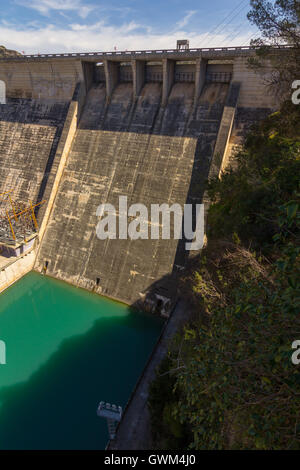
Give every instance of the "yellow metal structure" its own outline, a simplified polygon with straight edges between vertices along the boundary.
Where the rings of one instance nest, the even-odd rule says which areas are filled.
[[[28,206],[21,210],[16,209],[17,205],[12,199],[11,196],[12,191],[7,191],[0,194],[2,196],[8,195],[10,203],[12,215],[6,208],[5,212],[7,216],[2,218],[7,219],[12,236],[14,241],[16,241],[16,234],[15,229],[12,222],[15,221],[15,223],[20,222],[22,223],[22,217],[24,217],[25,223],[23,223],[24,233],[24,239],[26,243],[25,233],[26,221],[32,219],[36,232],[39,229],[37,220],[35,214],[34,209],[39,206],[45,203],[45,200],[42,201],[36,204],[32,204],[32,201]],[[21,207],[24,206],[24,204],[21,204]],[[20,203],[19,206],[20,208]]]

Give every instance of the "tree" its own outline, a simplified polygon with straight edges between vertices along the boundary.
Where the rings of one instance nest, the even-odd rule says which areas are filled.
[[[263,40],[261,40],[263,44],[277,45],[288,44],[294,47],[300,47],[300,4],[299,0],[277,0],[272,4],[271,2],[264,0],[251,0],[250,2],[252,9],[247,15],[249,20],[258,27],[262,34]]]
[[[261,37],[250,42],[254,46],[259,46],[256,57],[249,60],[250,66],[255,69],[262,71],[268,83],[278,95],[283,96],[290,94],[292,84],[295,80],[300,79],[300,4],[299,0],[277,0],[272,2],[265,0],[250,0],[251,9],[248,14],[248,18],[251,23],[257,26],[261,33]],[[275,73],[268,76],[264,71],[263,63],[266,59],[270,60]],[[286,45],[292,46],[290,48],[274,52],[274,46],[281,46]]]

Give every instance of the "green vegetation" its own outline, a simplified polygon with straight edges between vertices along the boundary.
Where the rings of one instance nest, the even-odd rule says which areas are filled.
[[[292,365],[292,342],[300,338],[299,207],[300,107],[284,104],[281,111],[270,116],[251,131],[242,150],[237,156],[237,168],[210,182],[209,191],[212,202],[208,218],[208,246],[199,258],[192,262],[181,283],[181,293],[190,304],[191,318],[171,344],[168,355],[161,365],[150,391],[149,405],[151,413],[154,447],[162,449],[190,448],[199,449],[300,449],[300,366]]]
[[[261,37],[251,41],[251,45],[258,46],[256,57],[249,58],[249,66],[260,73],[274,94],[281,98],[289,99],[291,91],[291,85],[293,81],[299,79],[300,73],[300,30],[299,26],[300,18],[300,4],[299,0],[250,0],[251,9],[248,14],[248,20],[260,30]],[[281,53],[273,53],[269,46],[282,46],[282,44],[292,46]],[[264,66],[268,63],[268,59],[272,67],[277,72],[270,74],[269,68]]]
[[[170,345],[169,353],[160,366],[150,391],[149,406],[151,414],[154,447],[168,449],[300,449],[300,368],[291,362],[293,341],[300,339],[299,200],[300,106],[291,105],[292,81],[299,79],[300,13],[298,0],[251,0],[248,19],[260,29],[262,37],[252,43],[260,46],[255,57],[249,61],[249,66],[262,73],[265,59],[269,59],[275,72],[268,80],[274,92],[287,99],[280,111],[268,117],[250,132],[243,148],[236,157],[237,167],[211,182],[208,189],[212,203],[208,217],[208,245],[200,257],[192,262],[181,283],[181,292],[190,305],[191,318]],[[293,47],[282,53],[274,55],[269,46],[285,43]]]

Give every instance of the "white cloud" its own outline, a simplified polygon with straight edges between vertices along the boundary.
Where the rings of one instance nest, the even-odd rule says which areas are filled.
[[[195,15],[197,13],[194,9],[194,11],[190,11],[184,16],[182,20],[176,23],[176,24],[179,30],[180,29],[184,27],[188,24],[191,17]]]
[[[46,27],[38,27],[24,30],[12,25],[0,24],[0,43],[11,49],[23,51],[27,54],[38,53],[53,53],[95,51],[112,51],[116,45],[118,50],[135,50],[176,48],[176,40],[184,36],[190,40],[190,47],[211,47],[244,45],[249,43],[252,29],[246,29],[232,40],[227,39],[228,33],[210,36],[205,33],[191,32],[182,29],[160,34],[155,32],[151,28],[132,22],[125,23],[120,26],[111,25],[103,21],[88,25],[73,24],[64,29],[51,24]]]
[[[66,11],[75,11],[80,17],[85,18],[89,15],[90,12],[97,7],[94,5],[84,5],[81,0],[31,0],[30,2],[22,0],[17,0],[16,3],[25,7],[33,9],[39,12],[40,14],[48,16],[52,10],[61,12]]]

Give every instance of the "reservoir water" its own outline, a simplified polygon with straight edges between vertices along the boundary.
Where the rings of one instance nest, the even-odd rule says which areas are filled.
[[[0,365],[0,449],[104,449],[108,439],[107,425],[104,419],[96,416],[99,401],[107,401],[124,407],[142,371],[160,333],[163,323],[161,319],[137,312],[124,305],[74,287],[59,281],[31,272],[0,295],[0,339],[6,343],[6,365]]]

